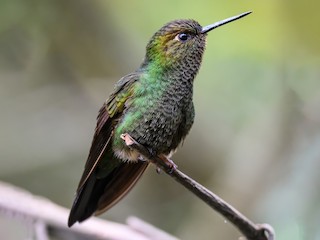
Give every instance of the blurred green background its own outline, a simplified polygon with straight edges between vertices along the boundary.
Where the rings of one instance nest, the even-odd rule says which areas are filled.
[[[179,18],[192,18],[204,25],[250,10],[254,13],[245,18],[215,30],[209,34],[206,51],[200,72],[195,82],[194,98],[196,110],[195,124],[183,146],[173,158],[180,169],[225,199],[257,223],[269,222],[274,227],[280,240],[320,239],[320,175],[318,171],[320,167],[320,16],[318,12],[320,3],[313,0],[307,2],[283,0],[237,1],[199,1],[165,0],[161,1],[43,0],[0,0],[0,179],[20,186],[35,194],[44,196],[63,206],[70,207],[91,143],[97,112],[119,78],[138,67],[144,55],[145,46],[152,34],[166,22]],[[155,168],[151,166],[129,196],[101,217],[122,223],[130,215],[135,215],[182,239],[238,239],[241,234],[220,216],[165,174],[156,174]]]

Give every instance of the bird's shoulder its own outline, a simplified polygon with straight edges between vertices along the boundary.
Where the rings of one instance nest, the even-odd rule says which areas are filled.
[[[128,99],[129,99],[133,96],[134,92],[134,87],[141,77],[142,73],[138,71],[129,74],[121,78],[116,84],[114,90],[106,101],[104,105],[108,114],[111,118],[114,116],[118,113],[122,112],[127,104]]]

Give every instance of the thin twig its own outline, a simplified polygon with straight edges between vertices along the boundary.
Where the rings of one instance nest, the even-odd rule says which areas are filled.
[[[273,228],[268,224],[256,224],[251,221],[242,214],[236,209],[222,199],[182,172],[177,169],[174,165],[168,164],[171,160],[168,159],[164,161],[163,156],[155,156],[150,153],[147,148],[135,141],[128,133],[122,135],[122,138],[125,142],[127,146],[138,151],[141,155],[148,159],[181,184],[201,199],[211,207],[222,215],[237,227],[242,234],[249,240],[275,240],[275,234]]]

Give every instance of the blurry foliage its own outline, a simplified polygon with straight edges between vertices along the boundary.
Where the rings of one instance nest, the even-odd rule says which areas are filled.
[[[257,222],[268,222],[274,226],[280,240],[319,239],[320,201],[320,181],[318,171],[320,167],[320,110],[319,26],[320,16],[317,12],[319,3],[314,0],[305,3],[301,1],[199,1],[187,3],[183,1],[140,1],[30,0],[1,0],[0,5],[0,169],[1,179],[16,184],[65,206],[70,206],[91,142],[97,111],[120,77],[138,67],[144,55],[144,48],[150,36],[164,23],[177,18],[194,18],[204,25],[252,9],[253,14],[239,21],[215,30],[208,37],[207,49],[201,70],[195,82],[196,123],[183,146],[174,158],[179,168],[214,191]],[[185,190],[163,174],[158,175],[152,166],[135,188],[121,203],[102,216],[111,220],[123,221],[128,215],[136,215],[183,239],[237,239],[239,233],[219,216]]]

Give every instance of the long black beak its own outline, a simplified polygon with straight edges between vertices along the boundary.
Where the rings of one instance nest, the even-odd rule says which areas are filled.
[[[214,29],[223,25],[239,19],[243,17],[252,13],[253,12],[249,11],[244,13],[243,13],[239,15],[228,18],[224,20],[219,21],[217,22],[204,27],[202,29],[201,33],[204,34]]]

